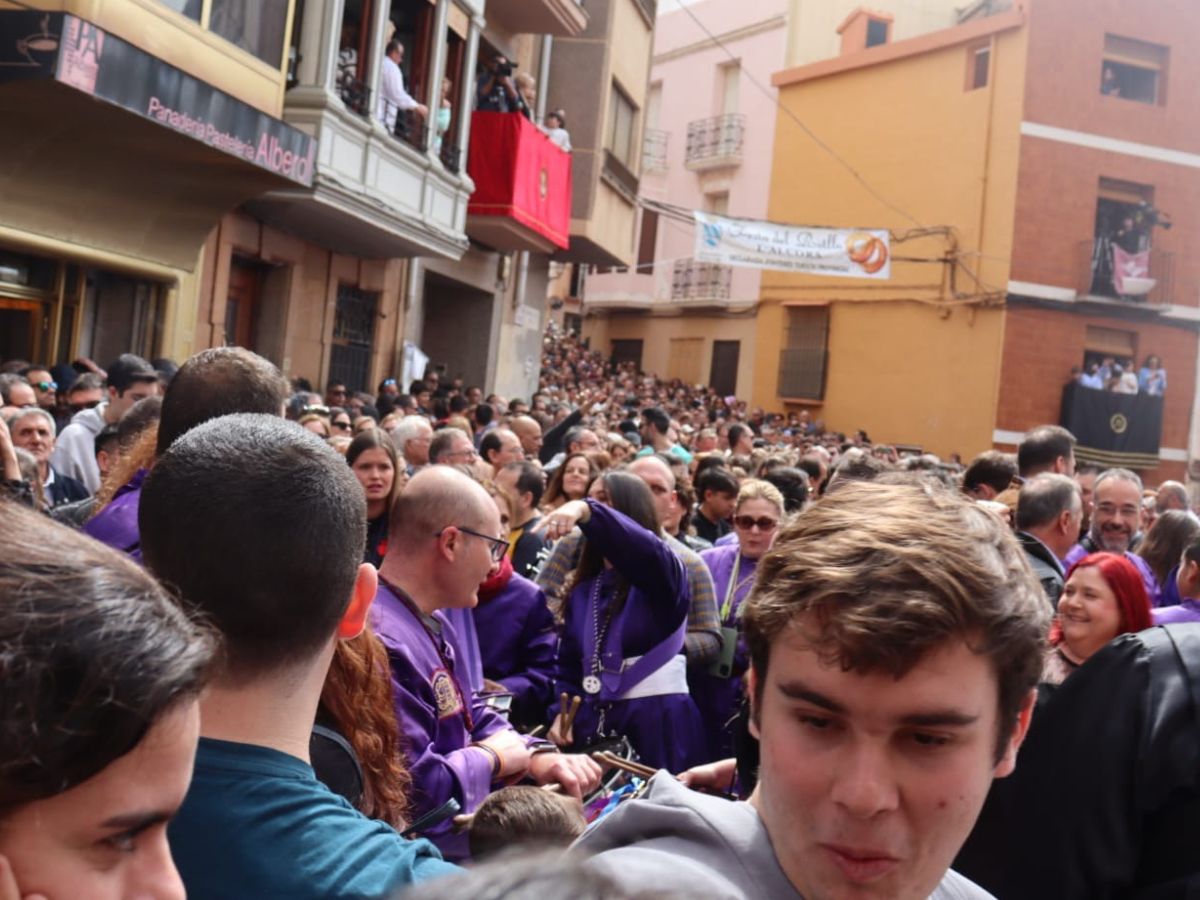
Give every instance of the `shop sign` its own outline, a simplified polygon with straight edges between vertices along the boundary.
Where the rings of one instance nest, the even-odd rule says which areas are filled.
[[[308,135],[182,71],[85,20],[66,14],[15,11],[0,13],[0,82],[38,78],[51,79],[134,113],[212,147],[305,186],[312,184],[316,141]]]

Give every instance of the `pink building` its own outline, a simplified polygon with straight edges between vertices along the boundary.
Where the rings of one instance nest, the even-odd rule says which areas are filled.
[[[777,105],[770,75],[785,64],[788,0],[700,0],[682,8],[675,2],[663,5],[657,19],[641,161],[640,197],[679,209],[678,213],[641,208],[636,270],[591,271],[583,287],[583,333],[598,348],[624,359],[636,359],[645,371],[691,383],[711,383],[725,394],[751,395],[754,349],[754,310],[759,294],[759,271],[692,262],[694,233],[689,211],[695,209],[744,218],[766,218]]]

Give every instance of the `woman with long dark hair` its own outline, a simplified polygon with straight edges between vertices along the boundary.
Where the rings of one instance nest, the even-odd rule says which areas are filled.
[[[597,479],[608,506],[592,499],[571,501],[554,511],[539,526],[552,538],[564,537],[578,524],[585,538],[583,553],[565,588],[564,621],[556,668],[555,694],[583,698],[571,731],[564,733],[562,715],[556,716],[550,737],[558,743],[584,747],[613,732],[627,737],[644,763],[679,773],[704,758],[704,744],[698,711],[688,692],[683,646],[691,594],[683,564],[662,538],[651,493],[642,480],[625,472],[609,472]]]
[[[397,495],[407,480],[407,475],[399,475],[398,457],[390,436],[380,429],[371,429],[356,435],[346,452],[346,459],[363,488],[367,502],[368,531],[364,562],[369,562],[378,568],[386,551],[389,523],[389,513]]]
[[[1043,674],[1043,682],[1060,683],[1095,653],[1120,634],[1145,630],[1153,625],[1149,600],[1140,572],[1124,555],[1102,552],[1084,556],[1069,571],[1049,638],[1051,647]]]

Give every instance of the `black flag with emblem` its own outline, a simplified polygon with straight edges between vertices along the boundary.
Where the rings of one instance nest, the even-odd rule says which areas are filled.
[[[1122,394],[1088,388],[1072,383],[1063,388],[1061,422],[1077,439],[1076,456],[1079,463],[1090,463],[1106,468],[1117,466],[1136,469],[1154,468],[1158,465],[1163,411],[1163,397],[1144,394]]]

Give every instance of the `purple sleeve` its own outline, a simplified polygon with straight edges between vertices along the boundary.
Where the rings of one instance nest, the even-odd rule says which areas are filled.
[[[591,511],[590,519],[580,526],[586,538],[595,543],[602,554],[624,578],[637,588],[653,597],[684,598],[685,604],[690,593],[687,587],[686,571],[681,561],[664,541],[623,514],[609,507],[589,499],[587,503]]]
[[[532,604],[522,630],[519,646],[525,648],[519,671],[500,681],[510,692],[530,705],[543,705],[548,698],[555,673],[555,662],[558,639],[554,625],[554,619],[548,608],[543,592],[539,589],[536,593],[536,602]]]

